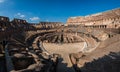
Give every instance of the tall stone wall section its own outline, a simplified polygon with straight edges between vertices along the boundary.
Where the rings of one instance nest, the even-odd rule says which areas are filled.
[[[112,28],[116,28],[120,27],[120,8],[116,9],[104,12],[90,15],[84,16],[72,17],[68,18],[67,23],[67,25],[75,25],[88,26],[99,27]]]

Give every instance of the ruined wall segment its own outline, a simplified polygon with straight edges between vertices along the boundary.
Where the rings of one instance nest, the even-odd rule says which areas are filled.
[[[35,25],[34,25],[37,29],[41,29],[41,28],[45,29],[49,29],[59,27],[63,25],[63,23],[59,22],[39,22],[39,24]]]
[[[91,26],[100,27],[98,28],[106,26],[108,28],[116,28],[120,27],[120,8],[116,9],[115,9],[104,12],[94,14],[85,16],[72,17],[68,18],[67,23],[67,25],[78,25],[87,26]]]
[[[9,18],[8,17],[0,16],[0,21],[9,22]]]

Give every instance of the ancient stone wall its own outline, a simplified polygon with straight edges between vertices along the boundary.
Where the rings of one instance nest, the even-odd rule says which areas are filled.
[[[98,26],[96,27],[101,28],[103,27],[99,27],[101,26],[105,27],[103,26],[106,25],[106,28],[116,28],[120,27],[120,9],[118,9],[120,8],[116,9],[104,12],[90,15],[85,16],[73,17],[68,18],[67,23],[67,25],[75,25],[90,26]]]
[[[18,19],[14,18],[12,21],[13,23],[20,24],[26,24],[28,22],[26,20]]]
[[[60,22],[41,22],[37,25],[33,25],[38,29],[42,29],[41,28],[47,29],[59,27],[63,24]]]

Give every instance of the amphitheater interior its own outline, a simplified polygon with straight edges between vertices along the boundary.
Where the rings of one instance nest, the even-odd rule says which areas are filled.
[[[9,18],[0,16],[0,72],[120,72],[120,27],[114,28],[98,28],[84,27],[86,26],[81,27],[81,25],[74,26],[67,26],[63,25],[59,22],[55,22],[51,23],[45,22],[48,24],[40,25],[42,24],[37,24],[37,25],[26,22],[26,20],[16,19],[10,22]],[[5,18],[3,19],[1,21],[1,18]],[[20,20],[20,22],[17,21]]]

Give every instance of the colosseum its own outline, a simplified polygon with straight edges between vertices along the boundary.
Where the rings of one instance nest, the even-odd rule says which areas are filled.
[[[120,72],[120,8],[116,8],[118,9],[115,9],[99,13],[85,16],[71,17],[67,19],[66,25],[61,22],[48,22],[30,23],[25,20],[14,18],[11,22],[9,18],[9,17],[0,16],[0,72]]]

